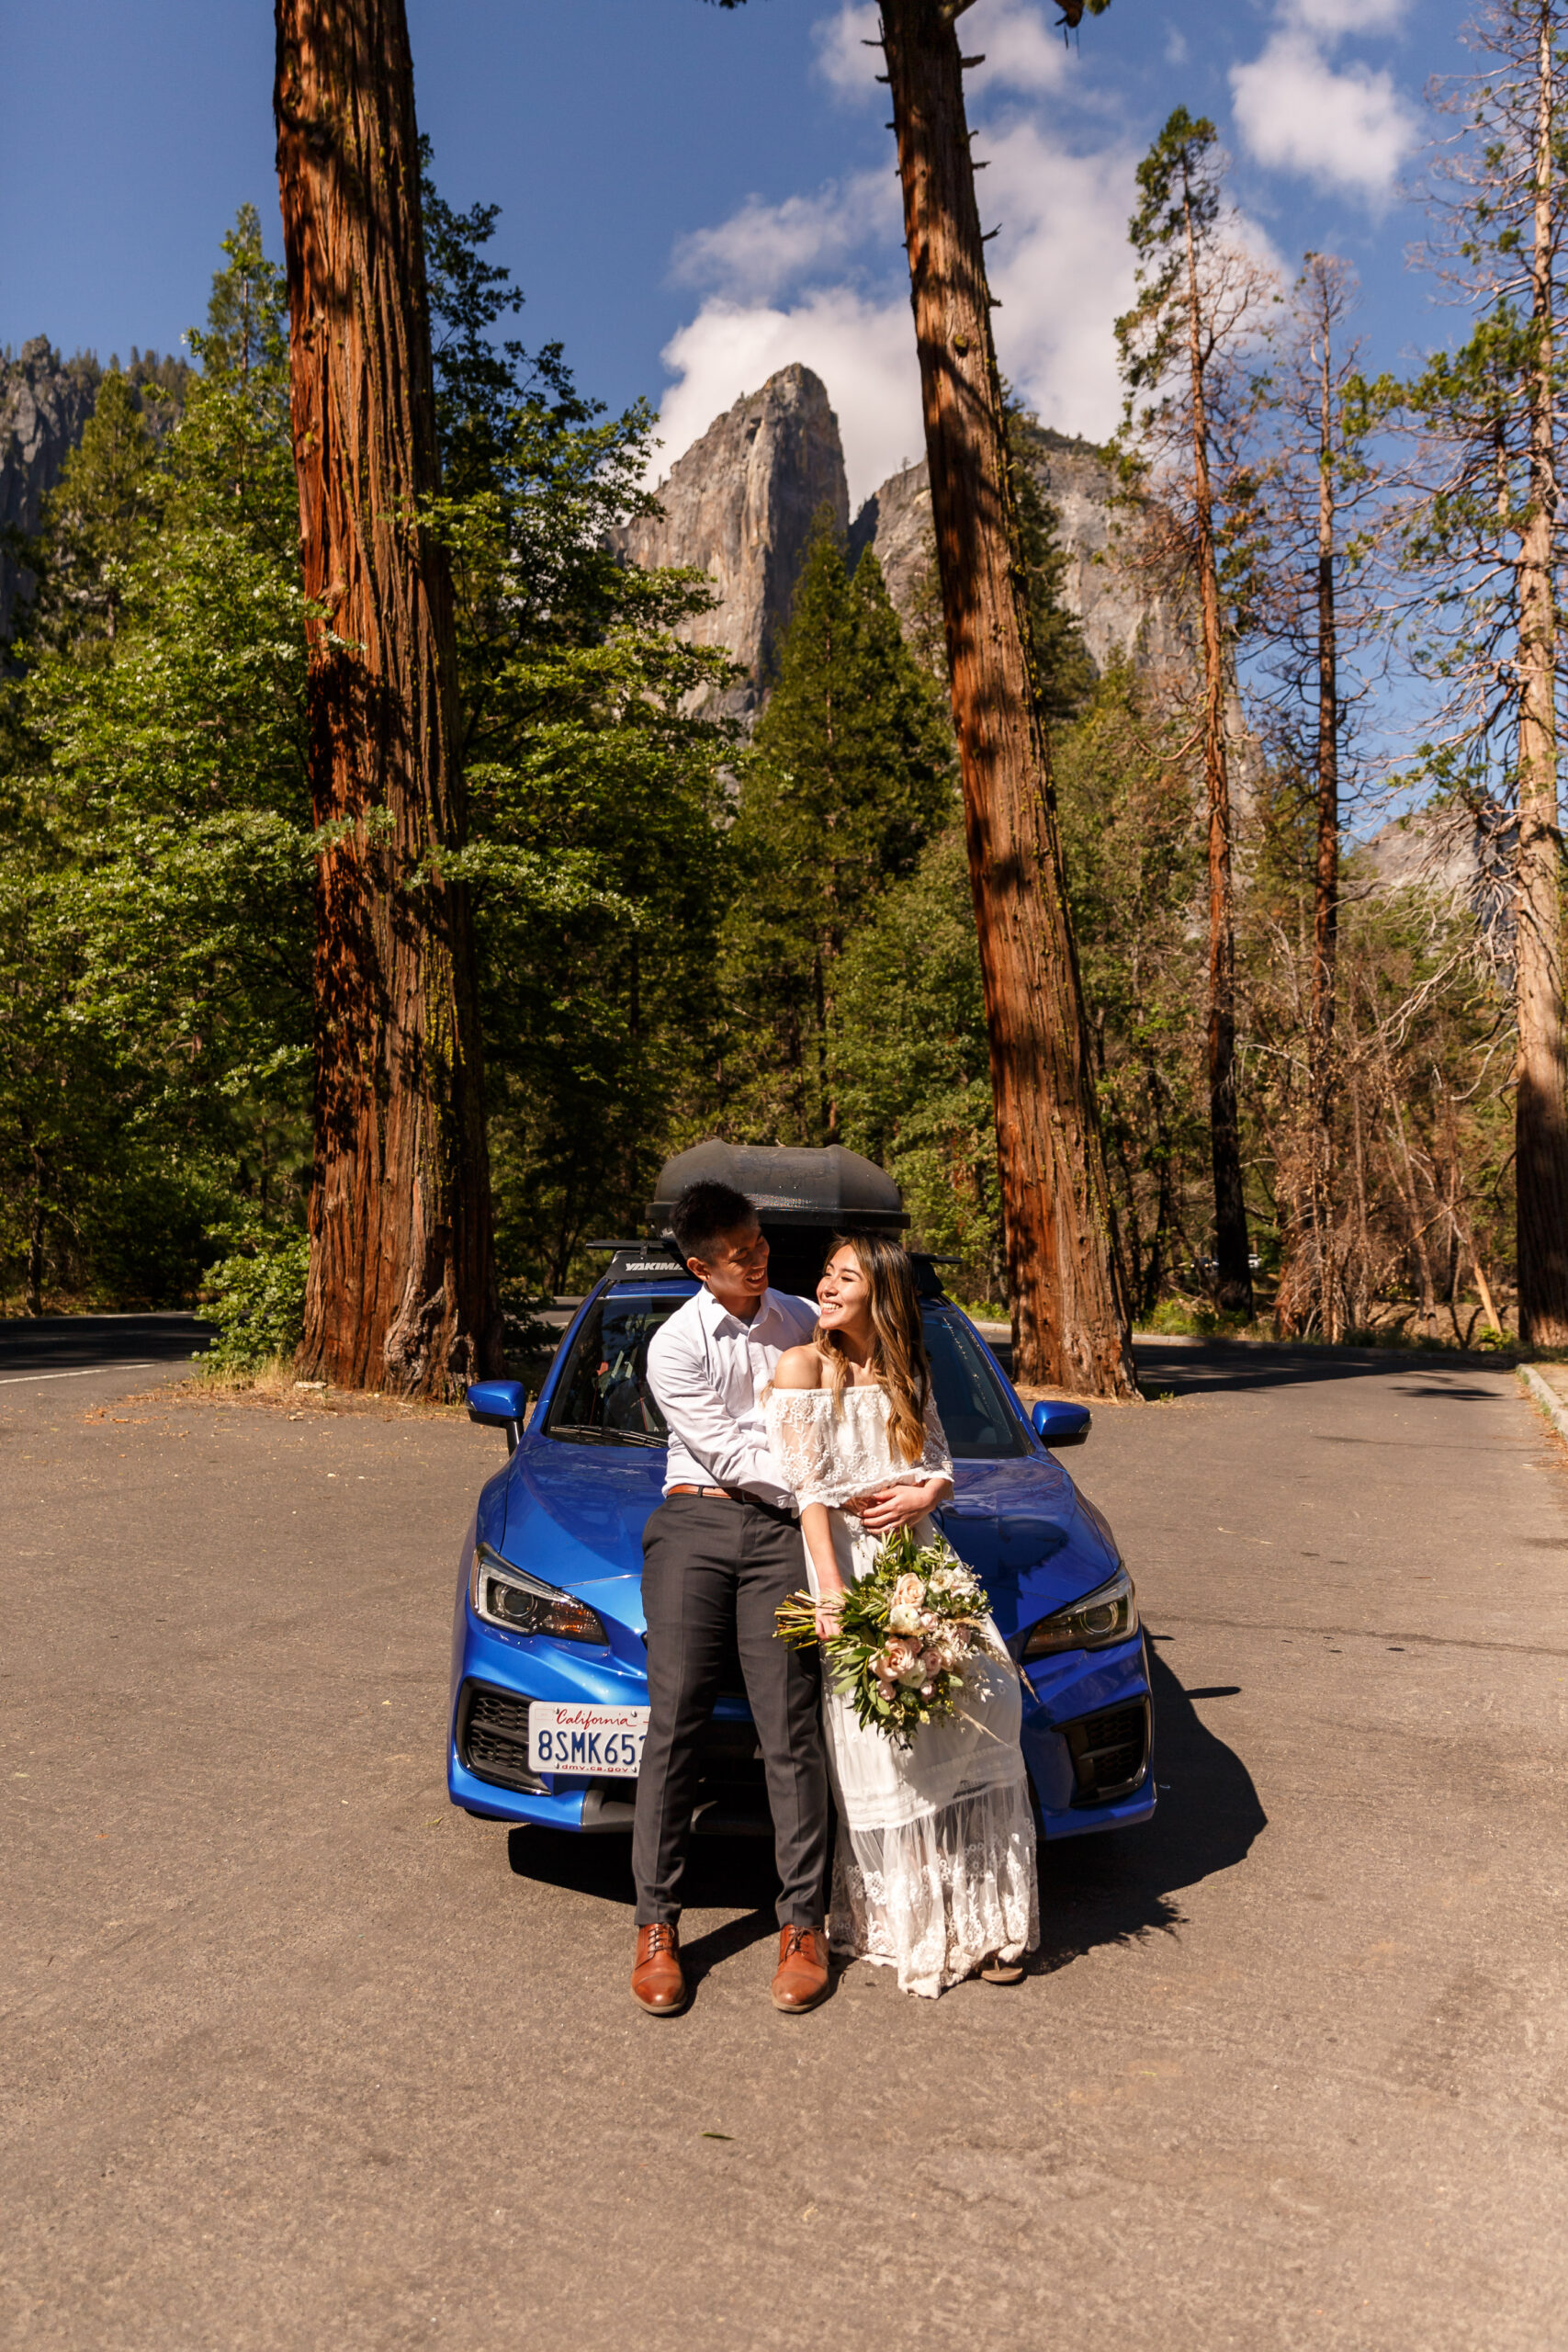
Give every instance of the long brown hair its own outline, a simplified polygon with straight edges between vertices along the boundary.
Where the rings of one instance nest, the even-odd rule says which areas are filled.
[[[931,1390],[931,1376],[911,1260],[903,1247],[874,1234],[836,1236],[823,1267],[842,1249],[852,1250],[868,1285],[868,1310],[874,1334],[870,1368],[889,1398],[888,1430],[895,1453],[908,1464],[919,1462],[926,1442],[924,1415]],[[829,1367],[829,1385],[836,1401],[849,1378],[849,1363],[832,1334],[817,1324],[812,1344]]]

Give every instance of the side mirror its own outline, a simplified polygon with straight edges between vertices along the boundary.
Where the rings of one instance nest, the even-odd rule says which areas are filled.
[[[1085,1442],[1091,1428],[1091,1413],[1088,1407],[1059,1400],[1041,1400],[1034,1405],[1031,1416],[1032,1427],[1043,1444],[1054,1448]]]
[[[516,1451],[527,1403],[526,1390],[521,1383],[505,1380],[491,1380],[471,1384],[467,1392],[468,1417],[475,1423],[502,1428],[506,1434],[509,1456]]]

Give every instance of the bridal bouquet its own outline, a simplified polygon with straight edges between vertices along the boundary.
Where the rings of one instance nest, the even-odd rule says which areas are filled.
[[[983,1626],[989,1601],[973,1574],[942,1536],[922,1548],[909,1527],[888,1537],[871,1569],[844,1593],[836,1633],[822,1645],[837,1687],[853,1703],[859,1722],[905,1744],[919,1726],[953,1716],[967,1661],[986,1644]],[[817,1640],[817,1603],[808,1592],[796,1592],[776,1612],[779,1638],[802,1648]]]

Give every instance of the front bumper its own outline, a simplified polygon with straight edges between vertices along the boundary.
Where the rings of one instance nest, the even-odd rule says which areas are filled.
[[[1146,1652],[1141,1633],[1115,1647],[1093,1652],[1069,1650],[1024,1668],[1021,1745],[1036,1793],[1041,1831],[1047,1840],[1134,1826],[1154,1815],[1157,1799],[1153,1765],[1153,1713]]]
[[[531,1700],[584,1701],[609,1705],[647,1704],[646,1678],[619,1656],[541,1638],[526,1639],[489,1632],[461,1600],[454,1646],[452,1702],[448,1728],[448,1788],[452,1802],[476,1816],[590,1834],[626,1833],[632,1826],[636,1782],[529,1773],[526,1769],[526,1703]],[[1025,1670],[1021,1744],[1036,1795],[1041,1833],[1047,1840],[1134,1826],[1155,1812],[1150,1691],[1142,1634],[1111,1650],[1065,1653]],[[745,1701],[726,1695],[715,1706],[694,1827],[709,1834],[772,1836],[762,1776]]]
[[[646,1676],[616,1655],[546,1639],[491,1634],[460,1601],[448,1729],[447,1784],[452,1802],[477,1816],[591,1834],[630,1832],[637,1784],[632,1780],[533,1773],[527,1770],[527,1711],[529,1701],[586,1702],[604,1705],[647,1705]],[[726,1693],[717,1700],[705,1741],[694,1826],[704,1835],[773,1836],[753,1724],[744,1700]]]

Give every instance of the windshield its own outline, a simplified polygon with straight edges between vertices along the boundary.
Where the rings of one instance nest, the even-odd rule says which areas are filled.
[[[595,1302],[581,1325],[551,1403],[546,1427],[549,1435],[581,1443],[661,1447],[666,1443],[666,1424],[647,1382],[648,1348],[655,1332],[685,1301],[683,1295],[614,1292]],[[938,1408],[954,1460],[995,1459],[1027,1453],[1027,1442],[999,1381],[972,1334],[931,1303],[922,1307],[923,1330],[931,1363]]]

